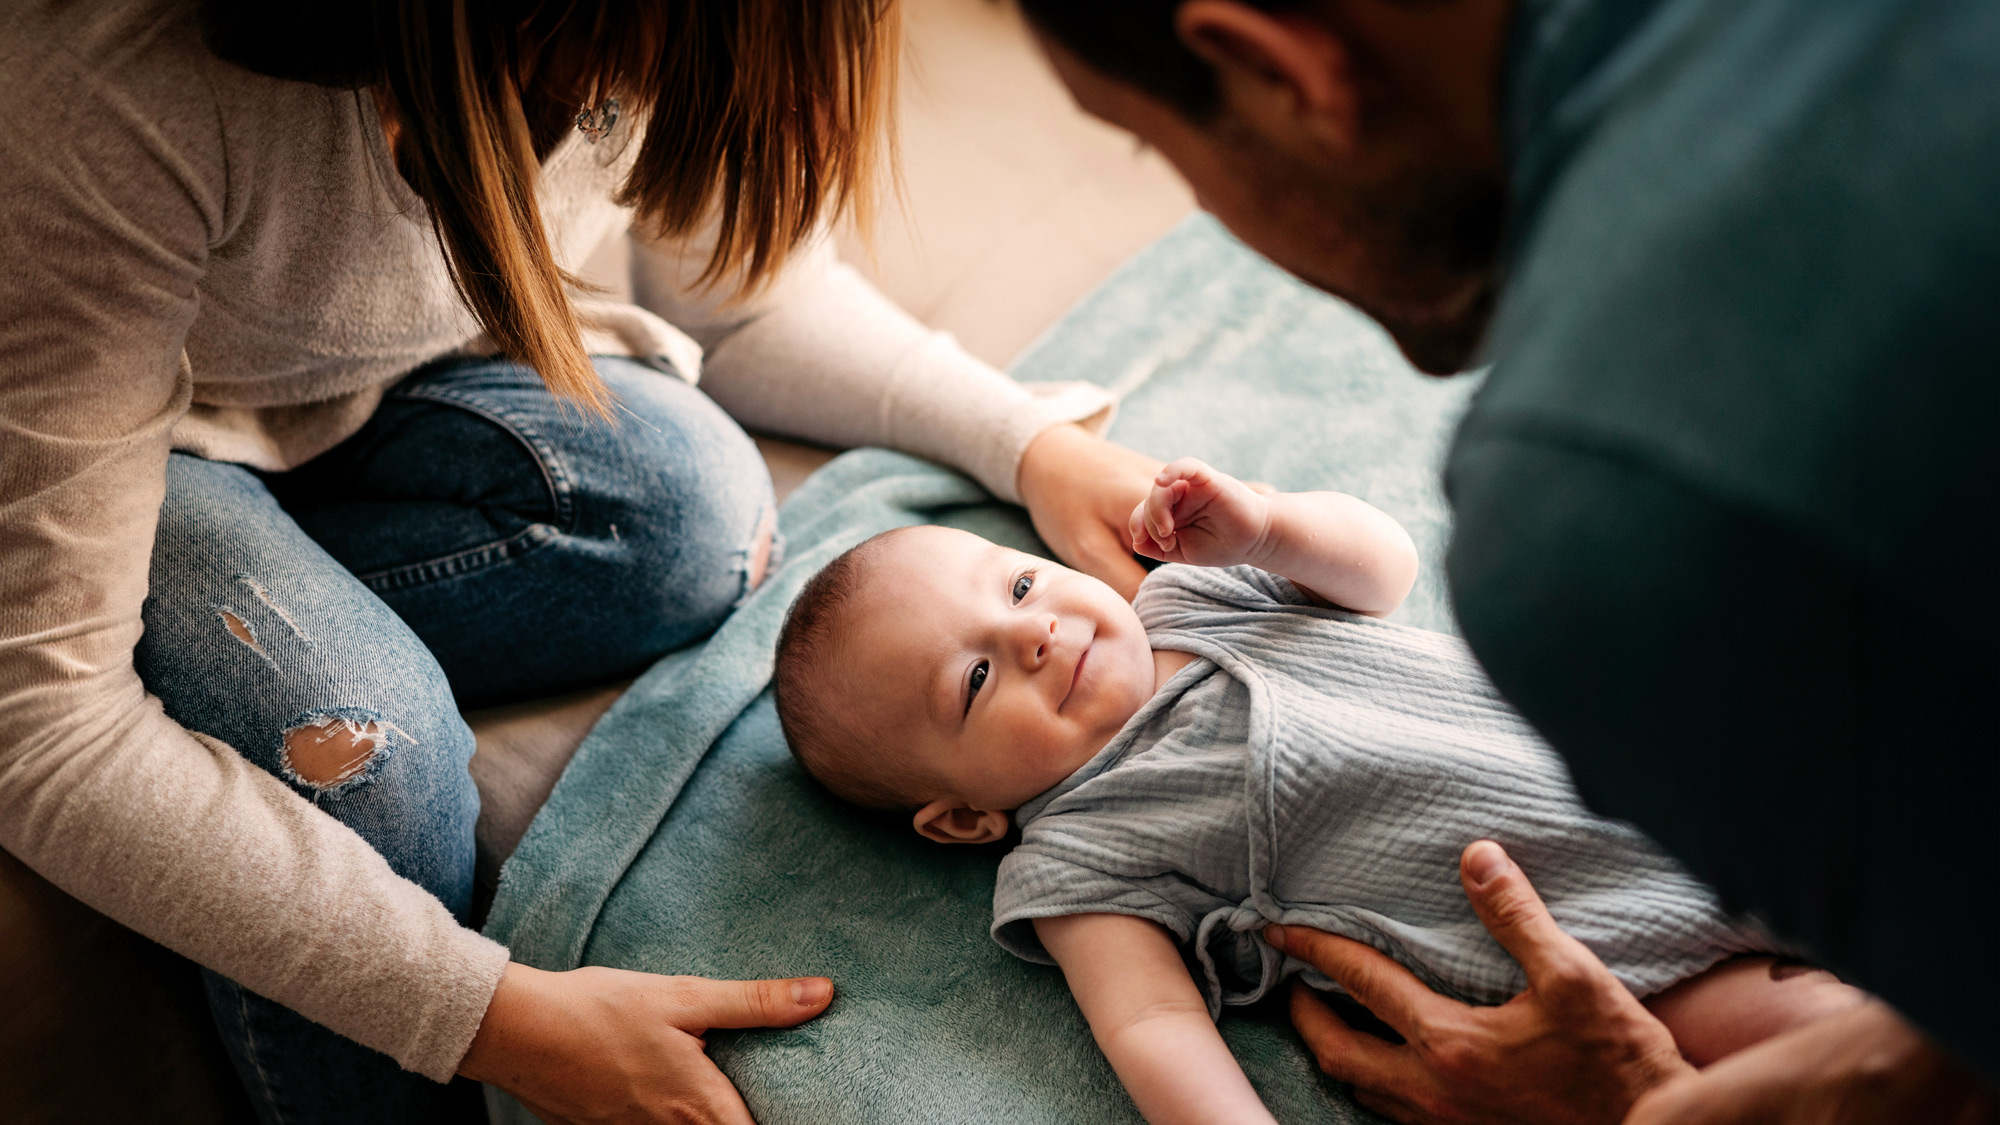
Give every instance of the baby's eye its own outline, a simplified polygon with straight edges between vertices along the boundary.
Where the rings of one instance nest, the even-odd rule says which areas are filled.
[[[982,660],[975,665],[970,674],[969,683],[969,688],[966,699],[966,708],[968,712],[973,701],[990,674],[990,667],[988,663]]]
[[[1032,587],[1035,577],[1033,570],[1022,574],[1015,579],[1012,586],[1012,596],[1014,601],[1018,602],[1024,598]]]

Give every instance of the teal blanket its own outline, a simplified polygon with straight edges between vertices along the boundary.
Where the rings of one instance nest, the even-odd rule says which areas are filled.
[[[790,599],[811,574],[840,552],[882,529],[919,522],[954,524],[1030,550],[1041,550],[1021,511],[996,503],[965,478],[904,455],[868,449],[839,457],[807,481],[782,509],[788,560],[704,645],[669,656],[638,680],[592,731],[504,870],[486,930],[524,962],[552,970],[594,964],[727,978],[826,974],[837,983],[829,1013],[798,1030],[712,1034],[710,1051],[762,1122],[860,1125],[1138,1121],[1136,1112],[1094,1044],[1057,971],[1015,960],[987,937],[998,851],[931,846],[901,822],[853,813],[826,796],[790,760],[766,689],[775,637]],[[1372,322],[1277,272],[1199,216],[1136,257],[1052,329],[1015,367],[1021,380],[1088,380],[1112,387],[1124,400],[1110,436],[1158,457],[1199,456],[1230,472],[1288,489],[1339,488],[1374,502],[1408,526],[1428,566],[1398,619],[1438,630],[1452,627],[1439,571],[1448,529],[1437,469],[1471,382],[1432,382],[1408,369]],[[1222,1031],[1280,1120],[1310,1122],[1371,1119],[1318,1074],[1277,1008],[1227,1015]],[[496,1092],[495,1121],[533,1120]]]

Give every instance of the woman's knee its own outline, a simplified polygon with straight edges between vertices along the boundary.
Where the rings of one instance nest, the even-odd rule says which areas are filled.
[[[478,801],[466,767],[474,745],[436,661],[402,621],[290,522],[250,475],[237,468],[178,458],[169,475],[135,665],[147,687],[181,725],[219,739],[363,836],[402,873],[458,909],[469,892],[471,832]]]
[[[694,388],[640,368],[635,379],[615,366],[605,372],[623,407],[617,436],[634,485],[618,497],[625,521],[605,527],[604,533],[622,546],[630,572],[629,593],[649,612],[687,621],[692,633],[711,628],[746,594],[760,584],[776,557],[776,506],[768,471],[750,438],[725,412]]]

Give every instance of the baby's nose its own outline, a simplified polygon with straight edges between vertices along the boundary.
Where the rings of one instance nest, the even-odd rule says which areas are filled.
[[[1052,614],[1038,619],[1032,619],[1021,629],[1021,653],[1024,663],[1031,668],[1039,667],[1048,657],[1057,629],[1057,620]]]

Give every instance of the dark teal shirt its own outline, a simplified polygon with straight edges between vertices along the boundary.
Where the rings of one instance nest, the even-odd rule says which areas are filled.
[[[1448,569],[1464,632],[1499,686],[1568,758],[1588,802],[1647,829],[1725,895],[1891,1002],[1993,1080],[1999,1079],[2000,723],[2000,508],[2000,3],[1993,0],[1526,0],[1514,28],[1506,122],[1515,196],[1502,302],[1487,344],[1493,369],[1457,439],[1446,476],[1458,523]]]

